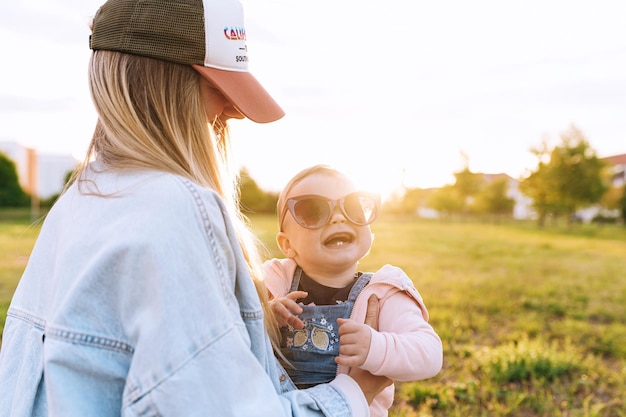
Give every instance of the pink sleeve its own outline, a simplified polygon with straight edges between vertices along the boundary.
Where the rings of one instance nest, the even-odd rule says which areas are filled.
[[[290,259],[278,259],[274,258],[266,261],[263,264],[263,272],[265,285],[269,292],[270,298],[280,297],[286,295],[289,291],[296,266],[296,263]]]
[[[368,356],[362,368],[367,370],[376,375],[383,375],[398,381],[414,381],[433,377],[439,372],[442,366],[443,357],[441,340],[430,324],[424,319],[423,312],[417,302],[404,291],[398,291],[385,300],[380,307],[379,323],[379,331],[372,330],[372,339]]]

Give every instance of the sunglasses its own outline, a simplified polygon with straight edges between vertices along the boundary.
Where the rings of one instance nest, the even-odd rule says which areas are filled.
[[[281,217],[280,230],[282,231],[285,216],[288,210],[296,222],[301,226],[308,229],[318,229],[328,224],[337,205],[347,220],[356,225],[361,226],[369,225],[376,219],[380,203],[380,198],[377,194],[361,192],[356,192],[347,195],[339,199],[334,200],[318,195],[303,195],[294,197],[287,199]]]

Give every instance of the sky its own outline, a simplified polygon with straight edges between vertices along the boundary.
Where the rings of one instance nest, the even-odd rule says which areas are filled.
[[[403,187],[435,187],[454,182],[453,173],[468,165],[473,172],[504,173],[520,179],[538,164],[530,150],[546,140],[551,146],[558,145],[560,135],[573,126],[581,130],[600,158],[626,152],[626,2],[611,0],[578,1],[574,0],[448,0],[434,1],[412,0],[243,0],[251,71],[287,112],[283,119],[266,125],[244,120],[231,123],[237,161],[264,190],[277,191],[299,170],[317,163],[331,164],[350,175],[362,188],[386,195]],[[3,66],[0,81],[0,141],[14,141],[45,154],[71,154],[82,160],[96,120],[87,85],[89,19],[101,4],[101,0],[25,0],[0,3],[0,54]]]

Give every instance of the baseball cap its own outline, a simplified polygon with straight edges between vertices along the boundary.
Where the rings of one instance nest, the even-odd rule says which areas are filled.
[[[239,0],[107,0],[96,13],[93,20],[89,46],[93,50],[109,50],[144,56],[192,66],[248,118],[259,123],[273,122],[285,115],[282,109],[253,75],[249,71],[243,8]]]

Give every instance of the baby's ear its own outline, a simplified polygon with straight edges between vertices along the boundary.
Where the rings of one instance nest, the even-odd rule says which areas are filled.
[[[276,240],[279,247],[284,256],[288,258],[295,258],[296,252],[292,248],[289,238],[287,234],[283,232],[279,232],[276,237]]]

